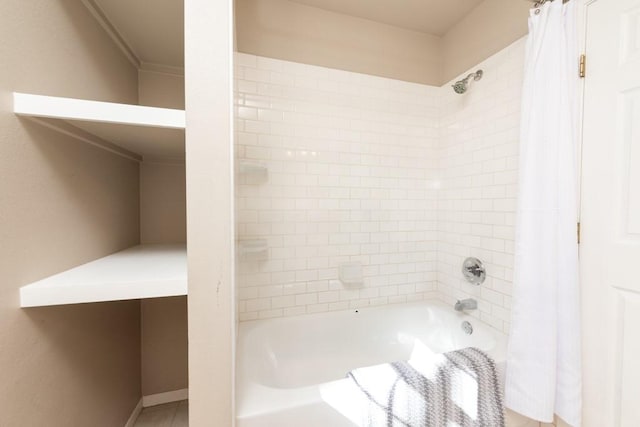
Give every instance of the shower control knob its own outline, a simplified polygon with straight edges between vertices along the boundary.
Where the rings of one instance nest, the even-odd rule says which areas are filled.
[[[478,285],[482,284],[486,278],[486,272],[485,268],[482,263],[479,259],[473,257],[469,257],[464,260],[462,267],[462,271],[463,275],[467,281],[473,284]]]

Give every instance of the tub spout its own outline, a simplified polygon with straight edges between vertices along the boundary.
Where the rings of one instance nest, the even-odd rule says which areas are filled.
[[[469,298],[469,299],[458,300],[455,304],[454,307],[455,311],[473,310],[477,309],[477,301],[474,299]]]

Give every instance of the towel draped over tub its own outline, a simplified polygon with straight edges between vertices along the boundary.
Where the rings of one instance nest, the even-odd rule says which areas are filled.
[[[361,410],[361,427],[377,427],[504,427],[505,423],[501,392],[494,361],[479,349],[471,347],[446,353],[428,355],[408,362],[402,361],[355,369],[347,374],[360,392],[359,406]]]

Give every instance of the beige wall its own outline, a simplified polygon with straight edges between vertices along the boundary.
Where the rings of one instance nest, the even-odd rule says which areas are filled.
[[[142,395],[148,395],[188,388],[188,355],[187,324],[187,297],[173,297],[171,298],[162,298],[146,299],[141,301],[142,317]]]
[[[442,37],[438,37],[319,9],[284,0],[238,0],[235,5],[237,51],[256,55],[421,83],[440,86],[507,46],[527,33],[527,17],[531,3],[521,0],[486,0],[474,9]]]
[[[188,388],[187,301],[185,297],[145,299],[141,301],[142,331],[142,394],[147,395]],[[186,243],[186,191],[184,162],[174,163],[143,162],[140,166],[140,227],[142,243]],[[184,109],[184,77],[175,75],[140,70],[139,75],[139,100],[141,105]]]
[[[91,425],[108,427],[123,426],[140,398],[140,302],[134,301],[24,309],[19,309],[19,287],[30,282],[135,244],[139,241],[138,167],[135,163],[17,117],[12,112],[11,92],[16,91],[134,103],[137,99],[137,73],[113,45],[80,2],[73,0],[0,1],[0,172],[0,367],[0,425],[10,427]]]
[[[138,74],[139,84],[138,82],[139,103],[143,105],[167,108],[184,109],[184,76],[145,70],[139,70]]]
[[[161,243],[186,243],[186,206],[185,167],[184,163],[163,163],[143,162],[140,166],[140,220],[141,242],[146,244]]]
[[[443,64],[442,83],[445,83],[509,45],[528,33],[527,19],[531,3],[523,0],[485,0],[445,34],[442,39]]]
[[[237,48],[240,52],[297,62],[427,84],[438,85],[441,81],[441,59],[439,37],[328,11],[284,0],[237,0],[236,4]]]
[[[189,288],[188,302],[189,332],[189,419],[190,427],[219,426],[232,426],[234,422],[234,337],[235,314],[233,302],[234,241],[233,236],[233,148],[232,47],[232,1],[189,0],[185,4],[185,63],[187,144],[186,161],[187,203],[187,233]]]
[[[142,313],[142,395],[147,395],[187,388],[188,384],[187,302],[185,297],[144,299],[141,301]],[[155,163],[143,162],[140,167],[140,223],[142,243],[186,243],[186,223],[185,170],[184,163],[175,164],[169,163]]]

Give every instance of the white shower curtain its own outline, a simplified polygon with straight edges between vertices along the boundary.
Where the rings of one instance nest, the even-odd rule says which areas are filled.
[[[577,154],[578,138],[577,98],[578,66],[575,1],[563,4],[562,0],[557,0],[530,11],[521,123],[519,198],[517,211],[512,319],[508,350],[505,398],[506,406],[535,420],[551,422],[555,413],[574,427],[581,424],[581,385],[578,253],[576,230],[578,214]]]

